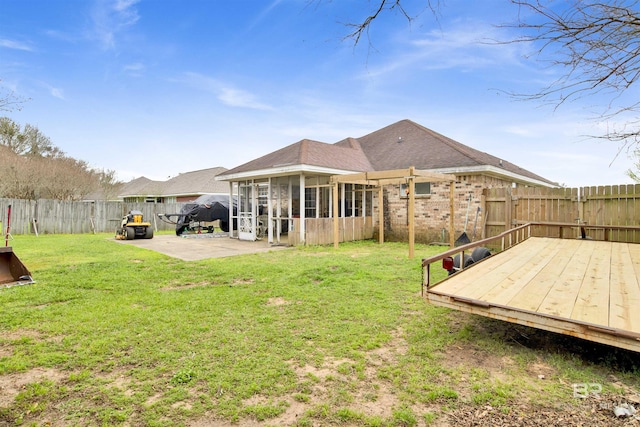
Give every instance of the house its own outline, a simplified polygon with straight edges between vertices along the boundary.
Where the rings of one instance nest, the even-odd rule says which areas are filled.
[[[215,167],[206,169],[182,173],[166,181],[157,181],[151,180],[145,177],[141,177],[124,184],[121,188],[118,194],[118,198],[126,202],[172,203],[177,202],[189,202],[194,200],[200,196],[206,194],[216,194],[225,195],[229,193],[229,185],[214,178],[218,175],[228,169],[221,167]]]
[[[234,198],[238,197],[237,234],[231,236],[254,241],[262,229],[272,243],[280,242],[285,233],[289,244],[310,243],[331,243],[334,211],[341,220],[340,240],[352,240],[372,237],[382,223],[388,238],[405,238],[409,221],[409,182],[414,190],[415,216],[419,240],[429,241],[440,240],[441,232],[450,224],[461,230],[468,220],[469,212],[475,212],[482,202],[481,197],[483,188],[511,186],[540,186],[555,187],[556,183],[505,160],[467,146],[409,120],[403,120],[359,138],[346,138],[333,144],[305,139],[219,174],[216,179],[230,182]],[[410,170],[422,171],[414,177],[397,177],[393,180],[371,182],[365,173]],[[364,172],[358,180],[340,182],[332,177]],[[338,197],[331,197],[335,185]],[[383,212],[384,218],[376,218],[377,212]],[[455,202],[454,219],[450,205]],[[439,179],[428,180],[428,173]]]

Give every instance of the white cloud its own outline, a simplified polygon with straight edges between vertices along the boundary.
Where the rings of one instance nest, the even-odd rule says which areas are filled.
[[[105,49],[112,49],[116,47],[116,35],[135,24],[139,20],[139,16],[134,6],[140,0],[97,0],[94,6],[92,16],[94,28],[93,29],[95,35]]]
[[[63,100],[65,99],[63,90],[59,88],[52,87],[51,89],[50,87],[50,94],[54,97]]]
[[[0,39],[0,47],[17,50],[29,51],[29,52],[33,51],[33,48],[27,44],[18,41],[6,39]]]
[[[273,108],[257,101],[255,96],[249,92],[231,87],[221,87],[218,95],[218,99],[227,105],[237,107],[264,110],[270,110]]]
[[[262,10],[252,22],[249,26],[249,29],[253,28],[266,18],[275,7],[283,1],[281,0],[273,0],[271,3],[264,8]]]
[[[260,102],[255,95],[248,91],[234,87],[233,85],[198,73],[188,72],[184,74],[186,78],[185,81],[189,85],[214,94],[219,101],[228,106],[246,108],[260,110],[273,110],[273,106]]]
[[[124,66],[123,67],[123,71],[131,76],[136,77],[140,77],[143,75],[146,68],[144,64],[142,63],[138,62],[136,63],[128,64]]]
[[[415,33],[408,34],[404,33],[397,42],[401,49],[384,63],[379,66],[368,67],[367,77],[383,75],[403,70],[416,70],[467,69],[472,70],[492,67],[521,66],[522,60],[529,45],[525,43],[511,44],[500,44],[495,41],[508,38],[491,25],[483,22],[460,21],[455,23],[449,28],[445,30],[432,30],[422,34],[418,37],[409,38]]]

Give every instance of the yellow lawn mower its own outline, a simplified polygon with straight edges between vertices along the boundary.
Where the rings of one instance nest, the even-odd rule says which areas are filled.
[[[136,238],[140,238],[149,239],[153,238],[153,228],[150,222],[143,222],[143,215],[141,211],[137,210],[131,210],[122,220],[121,225],[116,228],[115,237],[118,240],[132,240]]]

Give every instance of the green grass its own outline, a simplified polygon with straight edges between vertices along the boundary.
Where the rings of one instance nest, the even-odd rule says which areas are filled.
[[[427,305],[420,296],[420,258],[432,255],[443,248],[416,245],[416,257],[408,260],[406,243],[347,242],[339,247],[312,247],[188,263],[133,246],[114,243],[111,235],[16,236],[12,244],[15,252],[31,271],[37,284],[0,290],[0,382],[29,377],[30,381],[0,409],[0,424],[41,425],[45,424],[166,426],[183,425],[202,419],[230,422],[257,421],[267,425],[279,425],[289,411],[299,411],[289,424],[308,425],[412,426],[436,422],[438,414],[463,404],[508,407],[524,394],[530,400],[544,402],[547,396],[571,401],[571,382],[607,382],[613,368],[607,363],[587,363],[581,358],[522,347],[495,334],[489,321]],[[511,361],[502,377],[472,360],[455,364],[447,356],[469,347],[481,355]],[[534,360],[554,371],[554,379],[541,384],[528,370]],[[366,412],[366,403],[387,403],[390,407],[383,414]],[[621,373],[617,380],[637,384],[636,372]]]

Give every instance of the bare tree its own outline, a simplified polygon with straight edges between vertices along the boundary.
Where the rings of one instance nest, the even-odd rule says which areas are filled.
[[[611,121],[617,118],[623,118],[623,125],[610,125],[605,134],[598,137],[620,142],[628,147],[637,145],[640,141],[640,119],[636,118],[640,105],[636,97],[630,100],[622,95],[636,87],[640,76],[640,8],[637,0],[584,1],[562,2],[518,0],[509,0],[521,8],[521,19],[515,24],[501,26],[518,29],[522,35],[509,43],[527,42],[535,45],[537,59],[547,63],[553,68],[563,70],[559,78],[532,94],[513,94],[520,97],[552,103],[556,108],[567,102],[594,95],[604,96],[606,101],[602,104],[598,119]]]
[[[424,0],[424,5],[419,7],[415,10],[410,10],[406,5],[407,2],[402,0],[380,0],[374,3],[374,5],[366,17],[366,18],[359,22],[346,24],[350,31],[344,38],[353,40],[356,46],[365,34],[369,40],[369,30],[374,20],[380,19],[385,14],[397,12],[402,16],[410,23],[426,11],[430,10],[436,17],[440,8],[440,0]]]
[[[640,183],[640,148],[636,148],[634,151],[633,156],[635,158],[635,162],[632,169],[627,170],[627,175],[633,180],[637,183]]]
[[[27,124],[23,127],[4,116],[0,121],[0,168],[2,175],[0,182],[0,197],[28,199],[48,198],[62,200],[79,200],[93,191],[102,190],[106,197],[112,197],[120,183],[115,180],[115,171],[91,169],[86,162],[69,157],[36,127]]]
[[[117,180],[116,175],[116,171],[107,169],[94,169],[93,171],[97,176],[99,183],[99,189],[101,190],[103,198],[106,200],[110,200],[117,196],[118,191],[123,182]]]
[[[28,100],[19,96],[12,90],[6,89],[4,86],[0,85],[0,111],[8,111],[21,110],[23,104]]]
[[[506,0],[519,7],[519,18],[515,24],[502,24],[497,27],[515,29],[521,35],[501,43],[529,43],[536,47],[535,56],[537,60],[548,64],[550,68],[560,70],[560,77],[533,93],[511,93],[514,97],[551,103],[555,109],[568,102],[595,95],[600,96],[594,119],[608,123],[606,132],[591,137],[618,142],[620,152],[626,150],[629,156],[639,160],[635,173],[629,170],[629,176],[637,180],[640,173],[640,119],[640,101],[634,93],[640,77],[640,2],[636,0],[573,0],[569,2],[560,2],[548,0]],[[357,44],[363,34],[367,34],[373,22],[386,12],[398,9],[410,22],[414,19],[406,10],[402,0],[377,0],[374,11],[358,24],[348,24],[354,30],[347,35]],[[440,3],[424,0],[423,4],[434,12],[440,9]],[[633,97],[624,97],[631,92]]]

